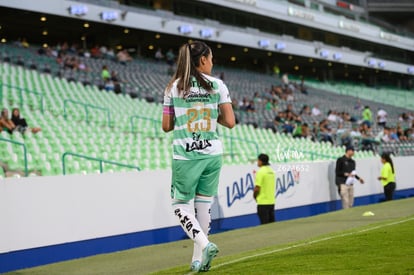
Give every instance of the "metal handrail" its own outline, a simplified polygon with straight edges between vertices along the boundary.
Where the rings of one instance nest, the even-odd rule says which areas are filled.
[[[72,156],[87,159],[87,160],[98,161],[100,165],[100,173],[103,173],[103,163],[106,163],[123,167],[129,168],[136,169],[139,171],[141,171],[140,167],[132,165],[126,164],[121,163],[109,160],[107,160],[100,158],[93,157],[81,154],[70,152],[64,152],[62,155],[62,167],[63,175],[66,175],[66,170],[65,157],[69,155]]]
[[[25,144],[20,142],[15,141],[3,138],[4,137],[0,137],[0,140],[14,144],[19,145],[23,147],[24,155],[24,169],[25,175],[27,178],[28,174],[28,170],[27,157],[27,149]]]
[[[147,117],[138,115],[131,115],[130,118],[131,132],[133,132],[135,131],[135,127],[134,122],[133,124],[134,119],[138,119],[150,121],[153,123],[154,135],[157,136],[158,136],[159,131],[160,127],[158,127],[158,124],[161,124],[161,121],[159,120]]]
[[[257,142],[250,140],[236,137],[225,135],[223,135],[224,138],[228,138],[230,141],[230,154],[232,159],[234,158],[233,145],[233,141],[236,140],[246,143],[249,143],[255,145],[256,151],[256,156],[260,155],[259,154],[259,147]]]
[[[44,97],[43,93],[42,93],[17,86],[4,83],[1,80],[0,82],[0,102],[2,102],[3,96],[3,86],[16,89],[19,91],[19,98],[20,102],[19,103],[20,107],[22,107],[24,102],[23,99],[23,92],[34,94],[38,96],[40,96],[39,101],[40,109],[43,114],[44,112]]]
[[[67,117],[67,104],[70,103],[80,105],[82,105],[84,108],[86,116],[86,122],[89,122],[89,113],[88,109],[91,108],[100,110],[108,112],[107,113],[107,124],[108,128],[110,126],[111,118],[110,112],[109,108],[98,106],[87,103],[82,102],[71,99],[65,99],[64,102],[64,111],[63,115],[66,121]]]

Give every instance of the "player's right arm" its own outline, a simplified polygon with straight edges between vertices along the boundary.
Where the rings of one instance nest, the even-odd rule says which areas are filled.
[[[164,106],[162,120],[162,128],[164,132],[168,132],[173,130],[174,128],[174,108],[171,106]]]
[[[165,92],[163,107],[162,126],[163,131],[165,132],[169,132],[173,130],[174,128],[174,120],[175,116],[174,107],[172,99],[171,89],[169,92]]]

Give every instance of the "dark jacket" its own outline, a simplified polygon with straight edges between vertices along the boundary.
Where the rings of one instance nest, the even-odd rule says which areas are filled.
[[[354,170],[356,166],[355,161],[351,158],[347,158],[345,155],[337,159],[335,172],[336,176],[335,181],[336,185],[345,184],[347,177],[346,175],[345,177],[345,173],[350,173]],[[359,180],[359,176],[355,176],[358,180]]]

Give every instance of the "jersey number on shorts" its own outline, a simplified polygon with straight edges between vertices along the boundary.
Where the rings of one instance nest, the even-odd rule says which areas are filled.
[[[189,132],[208,131],[211,129],[211,110],[207,108],[202,108],[198,110],[198,109],[193,108],[187,110],[187,114],[189,118],[189,119],[187,123],[187,128]],[[199,116],[201,116],[203,120],[204,121],[197,121]]]

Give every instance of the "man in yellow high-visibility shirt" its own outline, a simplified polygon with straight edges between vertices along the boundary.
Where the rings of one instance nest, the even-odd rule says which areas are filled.
[[[269,163],[269,159],[268,155],[264,154],[259,154],[257,164],[259,168],[256,174],[255,182],[254,195],[253,195],[257,203],[257,211],[261,224],[271,223],[275,221],[275,215],[274,211],[276,191],[276,175],[274,170],[270,167]]]

